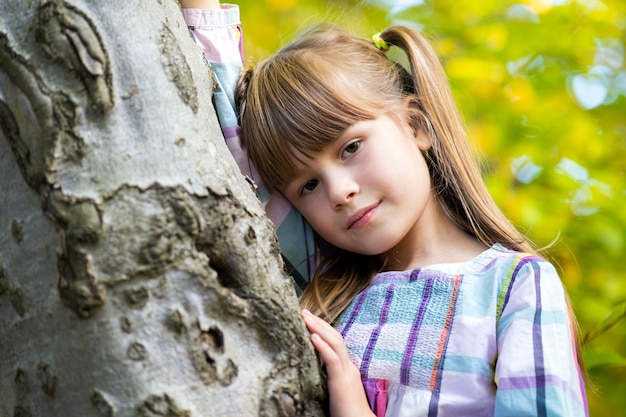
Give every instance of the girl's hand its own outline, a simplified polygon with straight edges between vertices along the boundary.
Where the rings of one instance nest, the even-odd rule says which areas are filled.
[[[332,417],[348,417],[375,416],[369,407],[361,380],[360,372],[351,361],[341,334],[327,323],[307,310],[302,310],[302,316],[311,335],[312,342],[325,364],[328,376],[328,381],[330,412]]]
[[[181,7],[184,8],[208,9],[220,9],[220,0],[180,0]]]

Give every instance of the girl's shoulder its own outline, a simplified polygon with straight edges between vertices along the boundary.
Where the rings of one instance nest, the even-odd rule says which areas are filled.
[[[435,280],[442,282],[455,281],[457,277],[461,277],[466,292],[473,288],[477,291],[491,291],[487,288],[497,291],[501,288],[506,288],[515,282],[521,282],[536,276],[540,276],[547,281],[561,281],[553,265],[542,257],[535,254],[512,250],[500,244],[494,244],[473,258],[463,262],[432,264],[411,270],[403,271],[392,271],[380,272],[373,280],[370,287],[382,286],[403,283],[418,283],[422,281]]]
[[[482,276],[488,276],[492,277],[494,281],[498,282],[501,288],[509,288],[513,285],[518,285],[527,280],[537,280],[536,285],[551,284],[561,285],[559,275],[553,264],[541,256],[533,253],[522,252],[509,249],[500,244],[495,244],[488,250],[483,253],[481,258],[474,265],[474,274]]]
[[[496,243],[468,261],[455,263],[446,263],[430,265],[420,268],[425,270],[458,275],[493,273],[498,274],[504,269],[508,269],[530,263],[551,265],[548,261],[537,255],[530,253],[516,251],[505,247],[503,244]]]
[[[486,270],[497,265],[501,266],[503,265],[519,269],[525,267],[554,269],[553,265],[548,260],[537,254],[512,250],[500,244],[495,244],[490,249],[492,254],[492,258],[489,263],[485,265]]]

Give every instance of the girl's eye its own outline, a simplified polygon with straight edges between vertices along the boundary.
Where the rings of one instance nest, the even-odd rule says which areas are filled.
[[[301,192],[302,195],[307,194],[311,192],[315,189],[319,182],[318,180],[310,180],[302,187]]]
[[[361,142],[359,141],[355,141],[350,143],[343,149],[341,157],[344,159],[357,152],[360,146]]]

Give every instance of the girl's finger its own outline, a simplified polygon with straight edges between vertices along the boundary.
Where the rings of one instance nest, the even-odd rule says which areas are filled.
[[[345,350],[345,345],[341,334],[329,324],[320,318],[314,315],[307,310],[303,310],[302,315],[308,330],[312,333],[318,334],[323,339],[325,343],[329,344],[335,351]]]
[[[313,315],[309,312],[303,311],[303,317],[308,329],[312,334],[311,339],[314,346],[321,356],[327,366],[338,366],[342,367],[351,362],[346,346],[340,333],[327,323],[318,317]]]
[[[316,350],[320,355],[327,368],[333,368],[341,364],[341,360],[334,349],[320,337],[320,335],[314,332],[311,336],[311,340]]]

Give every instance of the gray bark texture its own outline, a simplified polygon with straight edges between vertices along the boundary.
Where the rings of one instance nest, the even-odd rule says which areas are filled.
[[[324,390],[318,362],[304,326],[290,278],[284,275],[273,226],[226,149],[211,101],[214,78],[201,52],[191,41],[176,0],[95,0],[0,0],[0,417],[53,416],[65,417],[164,416],[170,417],[323,415],[317,402]]]

